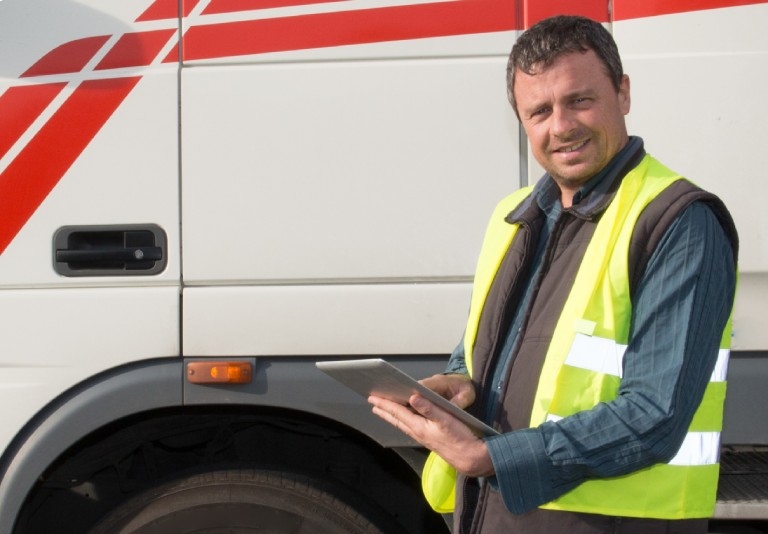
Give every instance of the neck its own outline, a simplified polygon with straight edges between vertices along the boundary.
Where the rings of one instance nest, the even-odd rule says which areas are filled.
[[[560,199],[563,208],[566,209],[571,207],[573,203],[573,199],[578,189],[574,190],[575,189],[565,188],[560,186],[561,195]]]

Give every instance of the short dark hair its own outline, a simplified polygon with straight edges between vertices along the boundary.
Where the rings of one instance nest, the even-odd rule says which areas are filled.
[[[561,15],[545,19],[537,23],[523,33],[517,40],[512,49],[507,66],[507,88],[509,101],[517,114],[518,112],[513,91],[516,70],[532,75],[536,66],[549,67],[561,56],[569,53],[593,50],[604,65],[607,73],[618,93],[623,75],[623,69],[617,45],[610,33],[599,23],[585,17]]]

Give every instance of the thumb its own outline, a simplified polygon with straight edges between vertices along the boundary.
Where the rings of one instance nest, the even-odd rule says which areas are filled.
[[[409,399],[409,403],[416,412],[425,418],[433,421],[437,421],[441,420],[441,410],[435,406],[432,402],[417,394],[415,394]]]
[[[409,403],[417,412],[426,417],[431,413],[432,409],[432,404],[421,396],[417,394],[413,394],[409,399]]]

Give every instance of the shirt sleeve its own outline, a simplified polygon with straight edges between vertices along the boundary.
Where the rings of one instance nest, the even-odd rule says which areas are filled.
[[[616,399],[554,422],[547,422],[536,428],[517,431],[486,439],[496,474],[492,486],[500,491],[506,507],[513,513],[520,514],[554,499],[589,479],[622,475],[672,458],[682,442],[707,385],[716,362],[722,333],[731,311],[735,288],[735,264],[730,244],[714,213],[706,205],[697,202],[688,207],[671,226],[650,259],[633,300],[634,311],[629,345],[625,353],[623,379]]]
[[[460,374],[467,375],[469,374],[466,362],[464,348],[464,340],[462,336],[462,339],[452,352],[445,370],[443,374]]]

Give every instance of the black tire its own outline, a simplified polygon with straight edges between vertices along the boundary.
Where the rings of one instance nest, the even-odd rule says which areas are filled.
[[[386,534],[392,530],[383,530],[371,521],[380,511],[366,510],[366,503],[357,503],[340,488],[329,486],[318,480],[295,474],[272,471],[237,470],[212,472],[184,478],[145,492],[121,505],[90,530],[89,534],[362,534]]]

